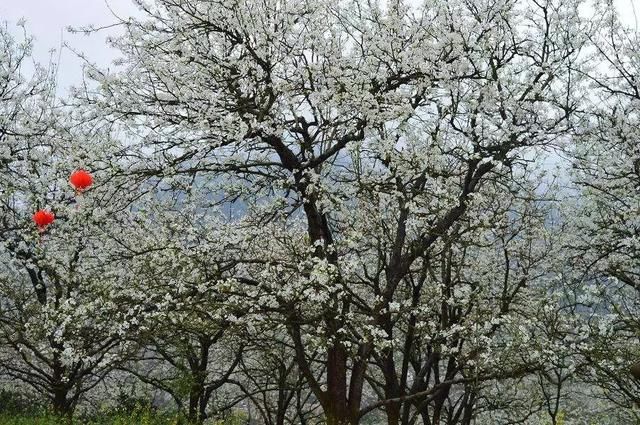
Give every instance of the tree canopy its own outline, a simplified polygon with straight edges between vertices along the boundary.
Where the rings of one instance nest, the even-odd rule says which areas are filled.
[[[108,41],[121,55],[111,71],[87,64],[84,83],[64,96],[56,95],[55,64],[26,71],[33,40],[0,30],[0,382],[19,382],[18,391],[39,395],[61,416],[119,402],[113,391],[149,398],[157,409],[179,410],[192,422],[243,416],[250,424],[391,424],[634,423],[640,419],[640,274],[638,258],[640,223],[640,64],[640,33],[622,24],[611,2],[573,0],[425,1],[136,0],[141,16],[119,22],[123,34]],[[46,226],[31,220],[37,210],[52,211],[56,219]],[[86,169],[86,189],[68,182],[71,173]]]

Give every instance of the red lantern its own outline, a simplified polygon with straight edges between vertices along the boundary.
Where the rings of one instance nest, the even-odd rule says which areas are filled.
[[[93,183],[93,178],[91,174],[84,170],[80,169],[73,172],[70,177],[69,181],[74,188],[75,188],[77,192],[81,192],[85,190],[90,187]]]
[[[45,230],[47,226],[53,223],[55,219],[54,213],[50,211],[41,209],[36,212],[33,216],[33,220],[38,227],[41,232]]]

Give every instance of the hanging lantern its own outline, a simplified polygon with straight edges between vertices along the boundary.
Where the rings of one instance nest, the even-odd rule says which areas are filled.
[[[90,187],[93,183],[93,178],[91,174],[84,170],[80,169],[73,172],[70,177],[69,182],[75,189],[78,193],[83,191]]]
[[[40,232],[44,232],[47,226],[53,223],[55,219],[54,213],[48,210],[41,209],[34,213],[33,220],[38,227]]]

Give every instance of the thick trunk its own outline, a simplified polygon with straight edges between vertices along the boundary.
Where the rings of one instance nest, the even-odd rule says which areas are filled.
[[[360,376],[352,376],[350,387],[347,383],[347,351],[341,344],[337,344],[328,350],[327,357],[327,389],[325,401],[323,405],[327,425],[354,425],[359,423],[359,412],[361,396],[361,392],[359,382]]]
[[[347,358],[346,351],[339,342],[328,349],[327,358],[327,395],[328,401],[325,406],[327,421],[331,418],[332,423],[336,424],[349,423],[344,421],[348,416],[347,383]]]
[[[60,386],[53,390],[52,399],[52,407],[55,415],[63,417],[71,417],[72,413],[71,404],[67,398],[68,392],[65,388]]]
[[[388,425],[399,425],[400,423],[400,412],[401,404],[399,403],[394,403],[387,406],[386,409],[387,421]]]
[[[326,421],[326,425],[356,425],[359,423],[359,419],[351,415],[347,412],[343,411],[325,411]]]
[[[200,408],[202,400],[204,396],[204,389],[201,383],[197,382],[191,385],[189,396],[189,408],[188,417],[191,422],[196,423],[201,423],[204,419]]]
[[[70,385],[64,382],[64,376],[65,368],[61,363],[57,355],[54,357],[52,371],[52,378],[53,384],[50,389],[52,407],[53,411],[56,416],[65,417],[70,419],[73,413],[73,404],[69,398],[69,393]]]
[[[395,371],[395,364],[392,352],[390,351],[384,355],[383,373],[385,381],[385,399],[395,399],[400,397],[403,395],[398,384],[397,375]],[[399,403],[388,403],[385,407],[388,425],[400,425],[400,415],[402,403],[398,402]]]
[[[199,340],[199,356],[190,360],[192,380],[189,396],[189,408],[188,417],[191,422],[199,424],[203,422],[206,418],[206,409],[210,395],[206,388],[205,381],[206,381],[210,347],[212,343],[211,339],[207,337],[201,337]]]
[[[189,396],[189,403],[188,418],[191,423],[202,424],[207,417],[206,411],[212,392],[206,388],[204,381],[204,377],[203,377],[191,385]]]
[[[335,342],[327,351],[327,391],[322,391],[318,385],[311,385],[321,403],[328,425],[351,425],[359,423],[359,411],[362,394],[363,373],[366,368],[366,363],[353,368],[354,372],[350,384],[347,379],[348,369],[348,353],[337,337]],[[299,193],[305,200],[303,207],[307,221],[307,229],[310,240],[315,247],[314,255],[318,258],[325,259],[332,265],[338,265],[337,251],[333,247],[333,236],[328,221],[328,217],[317,207],[317,199],[313,193],[308,193],[308,185],[302,181],[302,174],[297,174],[296,179]],[[325,320],[331,337],[336,337],[343,325],[337,317],[349,311],[349,301],[335,299],[332,312]],[[282,160],[292,163],[297,162],[281,149],[282,152],[278,152]],[[304,348],[300,344],[298,358],[304,358]]]

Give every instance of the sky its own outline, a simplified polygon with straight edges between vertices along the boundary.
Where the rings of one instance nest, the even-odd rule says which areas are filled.
[[[103,67],[109,66],[110,62],[117,57],[117,52],[107,46],[104,39],[108,35],[117,34],[117,28],[111,28],[89,36],[68,33],[67,26],[78,27],[91,24],[97,27],[107,26],[118,21],[114,14],[123,19],[139,13],[131,0],[0,0],[0,22],[6,21],[11,33],[19,33],[20,29],[15,24],[22,18],[26,19],[26,29],[35,39],[34,56],[37,61],[45,63],[49,61],[51,48],[56,50],[54,61],[59,63],[58,78],[58,86],[63,92],[71,85],[80,83],[82,76],[82,60],[69,50],[62,47],[64,41],[76,50],[84,53],[94,62]],[[640,12],[640,0],[614,0],[623,17],[628,23],[639,22]]]
[[[66,42],[74,49],[84,53],[93,61],[101,66],[108,66],[117,56],[117,51],[109,48],[105,42],[106,36],[117,34],[117,28],[103,30],[94,35],[73,34],[67,31],[68,26],[79,27],[91,24],[98,27],[111,25],[119,21],[114,15],[124,18],[137,14],[137,9],[130,0],[0,0],[0,22],[6,21],[10,33],[21,34],[22,30],[16,24],[23,17],[26,21],[26,31],[35,37],[34,48],[34,57],[38,62],[47,63],[51,56],[51,50],[55,49],[53,60],[58,63],[58,85],[63,92],[71,85],[80,83],[82,76],[82,60],[70,50],[61,47]]]

